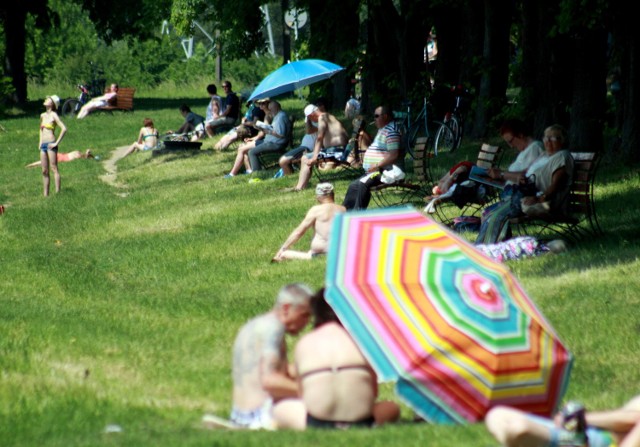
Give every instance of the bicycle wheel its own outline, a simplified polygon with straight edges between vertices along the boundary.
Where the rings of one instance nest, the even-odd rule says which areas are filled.
[[[81,105],[79,101],[75,99],[69,99],[64,102],[64,103],[61,109],[61,114],[64,116],[71,116],[76,114],[79,110]]]
[[[460,145],[462,137],[462,127],[459,119],[454,113],[451,117],[447,123],[451,130],[454,136],[454,144],[451,150],[452,151],[456,150]]]
[[[436,133],[434,148],[434,155],[437,156],[441,154],[445,154],[453,152],[455,149],[456,139],[454,134],[451,128],[448,123],[442,123]]]
[[[414,150],[416,142],[419,138],[429,138],[429,134],[424,117],[425,116],[421,115],[413,123],[406,137],[405,144],[406,152],[412,157],[410,158],[415,158],[415,154]]]

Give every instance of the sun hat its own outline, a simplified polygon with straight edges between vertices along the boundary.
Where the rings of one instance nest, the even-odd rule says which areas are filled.
[[[60,98],[56,95],[49,95],[51,96],[47,96],[47,98],[50,98],[53,102],[55,106],[55,107],[57,110],[60,106]]]
[[[316,186],[315,193],[318,196],[325,196],[330,194],[333,193],[334,189],[333,185],[330,183],[328,183],[324,182],[326,183],[321,183]]]

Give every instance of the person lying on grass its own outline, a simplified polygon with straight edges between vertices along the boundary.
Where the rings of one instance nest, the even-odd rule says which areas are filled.
[[[566,407],[555,416],[553,420],[526,413],[514,408],[503,406],[498,406],[491,409],[485,419],[486,426],[489,431],[501,445],[508,447],[582,446],[597,447],[640,447],[640,394],[619,408],[606,411],[588,411],[581,417],[582,421],[571,424],[576,421],[576,415],[571,413]]]
[[[94,158],[94,157],[90,149],[88,149],[83,153],[77,150],[67,153],[63,153],[57,152],[57,163],[63,162],[67,162],[79,159]],[[26,169],[27,168],[41,167],[41,161],[37,161],[26,165]]]

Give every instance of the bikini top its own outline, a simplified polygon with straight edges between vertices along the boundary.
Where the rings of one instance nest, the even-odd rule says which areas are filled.
[[[51,121],[51,122],[41,124],[40,127],[41,131],[43,129],[47,129],[52,131],[55,130],[56,126],[56,122],[55,121]]]
[[[156,132],[157,133],[146,134],[148,135],[143,135],[142,139],[145,140],[150,137],[156,137],[156,138],[158,137],[158,133]]]
[[[361,364],[357,365],[344,365],[336,367],[326,367],[314,369],[306,372],[300,375],[300,379],[303,379],[311,375],[328,372],[335,374],[342,371],[347,370],[351,370],[358,369],[363,370],[369,372],[370,368],[364,365]]]

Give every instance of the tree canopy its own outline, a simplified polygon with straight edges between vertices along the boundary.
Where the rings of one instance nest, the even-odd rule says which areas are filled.
[[[487,0],[327,0],[321,4],[308,0],[280,0],[277,5],[283,10],[292,6],[307,9],[310,21],[306,53],[313,57],[329,59],[349,68],[344,76],[336,78],[330,96],[338,103],[344,100],[352,86],[349,81],[358,73],[362,82],[362,99],[366,109],[382,101],[395,105],[405,98],[421,98],[431,90],[430,79],[435,79],[436,86],[462,83],[473,92],[475,100],[468,134],[479,138],[494,131],[497,121],[511,114],[529,120],[538,134],[548,124],[555,122],[569,126],[572,144],[597,150],[605,147],[604,136],[608,133],[628,158],[639,162],[637,114],[638,92],[635,66],[638,38],[625,7],[620,0]],[[87,11],[99,38],[108,44],[124,40],[125,50],[134,53],[148,40],[158,39],[158,25],[168,18],[182,35],[191,35],[195,19],[215,31],[217,54],[227,59],[244,59],[265,50],[264,15],[259,0],[49,0],[36,0],[0,8],[0,17],[5,39],[5,74],[11,78],[15,89],[14,99],[19,102],[26,100],[25,49],[25,23],[30,19],[36,29],[44,29],[58,19],[53,11],[79,4]],[[429,32],[436,30],[438,46],[437,70],[431,73],[423,55]],[[27,54],[37,71],[46,71],[47,54]],[[614,104],[616,112],[613,121],[607,112]],[[608,85],[616,85],[616,91],[608,90]]]

